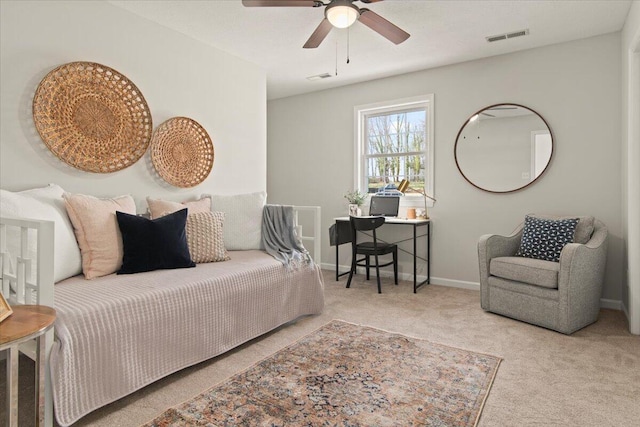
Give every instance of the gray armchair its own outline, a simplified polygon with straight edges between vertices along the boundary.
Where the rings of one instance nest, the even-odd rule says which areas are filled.
[[[574,240],[578,243],[569,243],[562,249],[559,262],[554,262],[515,256],[520,245],[524,222],[510,236],[490,235],[481,236],[478,245],[480,275],[481,307],[485,310],[557,331],[566,334],[570,334],[596,321],[598,316],[606,261],[607,243],[607,228],[603,223],[590,217],[580,217]]]

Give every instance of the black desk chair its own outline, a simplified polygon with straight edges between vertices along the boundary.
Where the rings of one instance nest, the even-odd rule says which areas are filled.
[[[397,245],[378,242],[376,235],[376,229],[385,224],[385,218],[380,216],[372,217],[357,217],[351,216],[350,219],[352,242],[352,263],[346,288],[350,288],[351,281],[357,267],[361,266],[366,268],[366,279],[370,280],[370,257],[374,255],[377,279],[378,293],[381,293],[380,273],[379,268],[393,264],[395,284],[398,285]],[[357,231],[372,231],[373,241],[357,243]],[[378,257],[387,254],[393,254],[393,261],[383,264],[379,263]],[[357,259],[357,255],[364,255],[362,259]]]

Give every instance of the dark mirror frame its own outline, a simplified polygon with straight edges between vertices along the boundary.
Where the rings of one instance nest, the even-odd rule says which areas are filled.
[[[456,140],[454,148],[454,156],[457,168],[466,181],[473,186],[479,189],[490,193],[503,194],[519,191],[531,185],[544,175],[551,163],[555,149],[555,142],[553,133],[547,121],[537,112],[531,108],[520,104],[512,103],[500,103],[484,107],[473,114],[463,123],[456,137]],[[541,119],[549,131],[551,139],[551,153],[548,161],[541,173],[528,183],[520,187],[511,190],[499,191],[487,189],[476,184],[465,175],[459,164],[457,151],[459,139],[464,129],[470,122],[473,117],[491,108],[499,107],[502,106],[513,106],[523,108],[530,111]]]

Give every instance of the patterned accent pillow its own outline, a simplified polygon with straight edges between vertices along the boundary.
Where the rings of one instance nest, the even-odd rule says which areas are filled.
[[[574,241],[575,230],[578,223],[578,218],[574,218],[558,220],[543,219],[526,215],[520,248],[516,254],[518,256],[550,261],[559,262],[561,251],[566,244]]]
[[[595,218],[592,216],[562,216],[542,214],[537,213],[527,214],[528,215],[536,218],[556,220],[570,219],[577,218],[578,220],[574,237],[574,243],[586,244],[590,239],[594,231],[594,226]]]
[[[225,261],[230,259],[224,244],[223,227],[225,216],[224,212],[201,212],[188,214],[186,226],[187,240],[192,260],[196,263],[203,263]]]

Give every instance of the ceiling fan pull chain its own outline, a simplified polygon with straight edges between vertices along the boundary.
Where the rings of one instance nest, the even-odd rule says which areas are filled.
[[[350,62],[349,53],[350,55],[350,27],[348,27],[347,30],[347,59],[346,63],[349,64]]]
[[[338,76],[338,42],[336,41],[335,59],[335,76]]]

